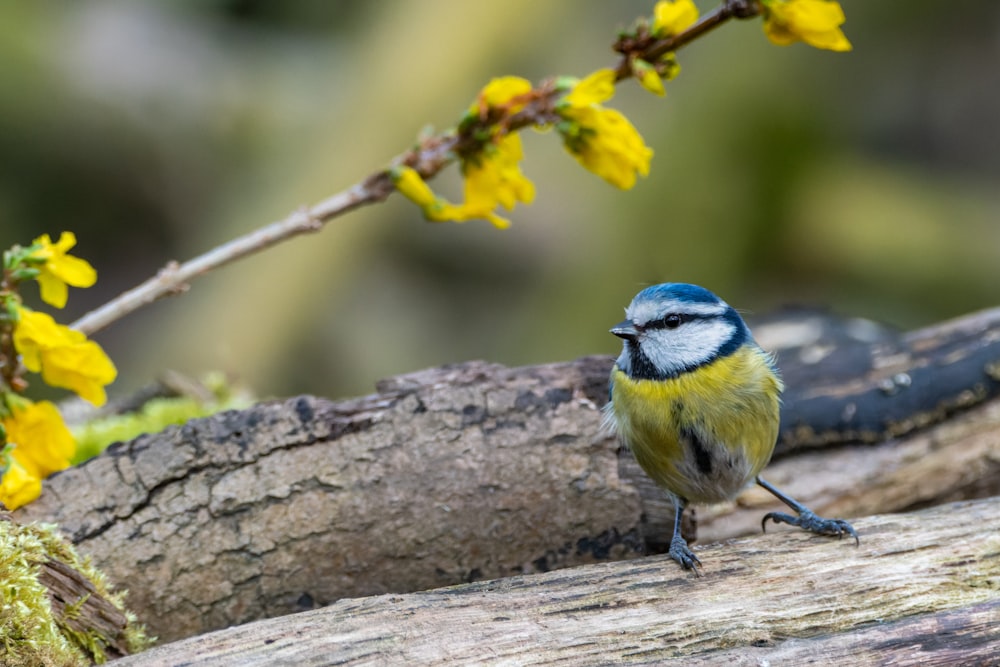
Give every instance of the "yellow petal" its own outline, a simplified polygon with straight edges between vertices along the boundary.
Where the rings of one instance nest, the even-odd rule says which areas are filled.
[[[416,170],[410,167],[405,166],[394,169],[390,174],[396,188],[399,192],[419,206],[426,207],[434,203],[436,196],[428,185],[422,178]]]
[[[63,308],[66,304],[68,300],[68,290],[67,283],[54,275],[50,272],[42,270],[37,277],[37,281],[40,289],[40,297],[44,302],[57,308]]]
[[[423,209],[423,213],[428,220],[434,222],[442,222],[446,221],[463,222],[470,219],[463,208],[440,198],[429,206]]]
[[[27,471],[16,461],[12,461],[10,466],[3,475],[0,484],[0,501],[10,510],[14,510],[27,504],[38,498],[41,493],[41,480]]]
[[[647,147],[638,131],[624,115],[614,109],[593,108],[573,113],[582,126],[581,139],[573,143],[566,142],[566,147],[584,167],[621,189],[630,189],[635,185],[637,175],[647,176],[653,151]]]
[[[466,163],[463,170],[465,178],[464,189],[466,210],[483,212],[483,218],[486,211],[492,211],[498,203],[511,211],[517,202],[532,203],[535,193],[534,184],[521,173],[520,162],[523,156],[522,144],[519,135],[509,134],[501,138],[495,146],[490,146],[481,156],[478,164]]]
[[[524,78],[513,76],[507,76],[492,79],[480,92],[477,102],[472,105],[469,112],[474,113],[479,112],[479,103],[494,107],[504,105],[514,98],[529,93],[532,89],[532,83]],[[523,108],[523,103],[512,107],[510,112],[515,112]]]
[[[42,479],[55,472],[67,468],[75,451],[75,442],[55,405],[48,401],[39,401],[13,410],[10,416],[2,420],[7,433],[7,441],[15,445],[11,455],[29,475]]]
[[[508,133],[495,142],[495,149],[499,160],[506,164],[516,164],[524,158],[523,147],[520,136],[515,133]]]
[[[654,6],[653,34],[658,35],[675,35],[681,33],[697,21],[699,14],[697,9],[692,0],[662,0]]]
[[[567,95],[561,101],[571,107],[581,107],[599,103],[609,99],[614,96],[615,71],[609,68],[605,68],[596,71],[577,83]]]
[[[88,287],[93,285],[97,278],[96,270],[85,260],[71,255],[60,255],[53,258],[46,263],[46,269],[70,285],[77,287]]]
[[[67,284],[77,287],[90,287],[96,282],[97,274],[91,265],[83,259],[69,255],[67,251],[76,245],[76,236],[71,232],[63,232],[58,242],[53,244],[48,234],[43,234],[34,240],[34,244],[41,246],[31,256],[45,261],[39,268],[38,280],[43,301],[58,308],[64,307],[68,296]]]
[[[59,241],[55,245],[55,249],[61,254],[63,254],[70,249],[75,246],[77,241],[74,233],[70,231],[62,231]],[[47,234],[42,236],[47,240],[49,238]]]
[[[97,343],[89,341],[42,351],[42,378],[49,385],[72,390],[82,398],[98,407],[106,403],[106,393],[103,387],[116,379],[117,371],[114,365]]]
[[[22,307],[13,334],[14,344],[26,368],[33,372],[41,372],[45,382],[51,385],[72,390],[95,405],[102,405],[107,400],[103,386],[114,382],[117,372],[114,365],[97,343],[86,339],[85,335],[55,322],[51,316]]]
[[[647,62],[640,60],[636,60],[633,67],[638,81],[645,89],[659,96],[665,96],[665,91],[663,81],[658,72]]]
[[[787,46],[802,40],[799,36],[789,31],[787,27],[775,21],[765,20],[763,26],[766,37],[774,44],[780,46]]]
[[[496,229],[505,229],[509,228],[511,224],[509,220],[490,211],[486,213],[486,218]]]
[[[33,240],[33,244],[41,246],[41,249],[35,252],[34,256],[47,260],[55,248],[62,252],[64,252],[74,246],[76,241],[75,236],[72,232],[67,232],[63,231],[57,244],[53,244],[49,234],[43,234]]]
[[[85,335],[56,323],[52,317],[46,314],[21,307],[19,311],[19,318],[14,328],[13,339],[16,351],[22,356],[22,361],[28,370],[34,372],[39,372],[41,367],[40,352],[45,349],[77,343],[85,340]]]
[[[831,0],[774,0],[765,4],[765,18],[764,27],[766,36],[774,43],[780,45],[788,45],[799,40],[817,48],[839,51],[849,51],[852,47],[840,28],[845,21],[845,15],[839,3]]]

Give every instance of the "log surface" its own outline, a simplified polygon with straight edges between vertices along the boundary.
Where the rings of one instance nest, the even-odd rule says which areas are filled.
[[[115,447],[83,465],[53,477],[42,500],[21,510],[20,520],[55,520],[110,578],[129,588],[128,604],[158,637],[171,639],[253,619],[312,608],[349,596],[421,589],[642,553],[639,493],[619,477],[617,447],[598,432],[598,406],[585,394],[580,374],[586,362],[513,370],[490,364],[472,363],[392,380],[375,396],[336,403],[307,396],[213,416]]]
[[[672,510],[666,498],[600,428],[600,408],[606,400],[610,357],[588,357],[573,362],[511,369],[479,361],[384,380],[372,396],[337,402],[306,396],[225,413],[111,447],[104,455],[48,479],[41,499],[17,512],[19,520],[56,521],[114,582],[129,589],[128,605],[164,641],[265,617],[311,609],[347,597],[418,590],[660,552],[669,541]],[[1000,309],[901,336],[883,331],[853,339],[820,327],[796,325],[814,331],[807,343],[787,348],[767,325],[756,329],[776,342],[789,386],[784,401],[782,455],[764,472],[768,479],[822,515],[850,517],[930,506],[945,501],[1000,494],[1000,399],[995,398],[1000,365]],[[696,510],[700,543],[758,533],[763,513],[783,508],[762,490],[750,489],[733,503]],[[947,378],[964,377],[964,383],[902,382],[899,374],[937,368]],[[874,414],[858,401],[876,401],[892,419],[860,423]],[[926,427],[894,439],[904,428]],[[915,417],[904,424],[896,419],[905,412]]]
[[[706,575],[697,579],[664,556],[601,564],[416,593],[343,600],[325,609],[247,624],[167,645],[120,661],[121,667],[303,665],[418,664],[660,664],[674,658],[687,665],[836,664],[866,665],[997,664],[1000,641],[1000,498],[947,505],[911,514],[870,517],[857,522],[864,537],[861,545],[785,531],[698,549]]]

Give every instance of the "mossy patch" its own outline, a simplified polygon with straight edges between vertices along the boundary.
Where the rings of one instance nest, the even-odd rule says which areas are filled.
[[[123,605],[124,592],[111,593],[104,575],[78,554],[71,544],[59,535],[55,526],[42,524],[21,525],[11,520],[7,513],[0,515],[0,648],[3,652],[2,664],[8,667],[89,665],[104,662],[121,654],[130,654],[143,650],[151,644],[142,627]],[[78,572],[87,583],[85,592],[70,601],[61,599],[46,587],[45,572],[53,570],[60,572]],[[85,606],[98,600],[109,609],[116,611],[121,620],[108,627],[88,628]]]

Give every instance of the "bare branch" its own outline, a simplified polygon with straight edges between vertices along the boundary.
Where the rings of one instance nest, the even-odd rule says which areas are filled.
[[[91,335],[119,319],[161,298],[186,291],[190,280],[210,271],[299,235],[317,231],[333,218],[362,206],[384,200],[394,191],[386,171],[375,173],[364,181],[309,208],[303,207],[283,219],[228,242],[182,264],[170,262],[153,277],[74,322],[70,327],[86,334]]]
[[[317,231],[332,219],[361,206],[383,201],[394,191],[389,168],[372,174],[361,182],[309,208],[304,207],[285,218],[222,245],[184,263],[170,262],[153,277],[80,318],[70,326],[90,336],[119,319],[166,296],[186,292],[191,280],[205,273],[304,233]],[[395,157],[389,164],[412,166],[425,179],[431,178],[462,155],[480,149],[482,129],[500,125],[508,132],[531,126],[546,126],[558,120],[553,110],[554,101],[564,92],[548,80],[536,87],[524,108],[512,114],[507,109],[491,109],[481,119],[463,124],[458,132],[450,131],[422,140],[420,145]],[[760,13],[754,0],[726,0],[719,8],[680,34],[664,39],[657,39],[646,31],[621,38],[614,48],[623,56],[615,69],[617,82],[633,76],[631,64],[635,58],[655,60],[667,53],[681,48],[732,18],[747,18]]]

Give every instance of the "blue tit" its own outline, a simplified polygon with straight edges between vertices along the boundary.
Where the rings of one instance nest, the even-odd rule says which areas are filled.
[[[789,506],[796,516],[772,511],[761,520],[795,525],[815,533],[841,537],[846,534],[859,539],[852,525],[840,519],[823,519],[758,476],[771,458],[778,435],[782,381],[773,357],[761,349],[738,312],[707,289],[691,284],[665,283],[639,291],[626,310],[626,319],[609,331],[624,340],[623,349],[612,370],[610,380],[610,400],[605,409],[605,423],[632,452],[643,470],[672,497],[675,507],[674,531],[668,554],[683,566],[698,573],[700,562],[681,535],[680,522],[684,508],[690,503],[710,504],[731,500],[754,481]]]

